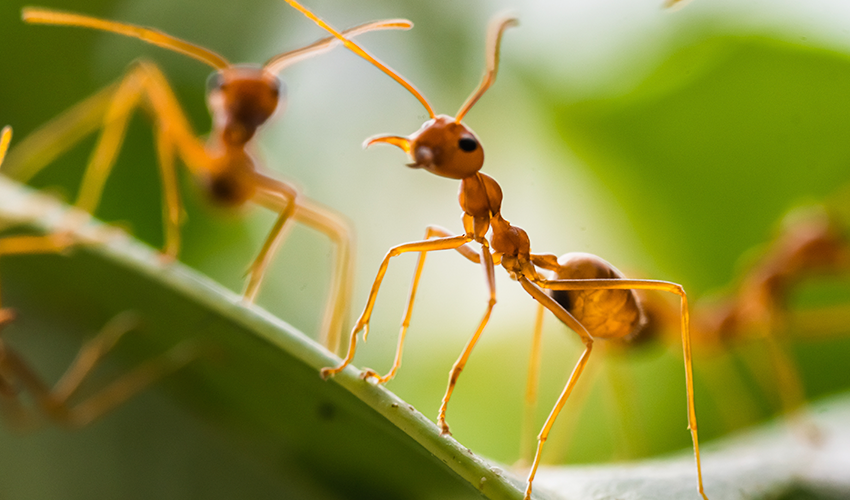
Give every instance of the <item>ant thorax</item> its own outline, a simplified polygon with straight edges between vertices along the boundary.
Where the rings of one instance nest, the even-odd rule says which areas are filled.
[[[479,172],[476,174],[463,179],[459,188],[459,204],[464,212],[474,218],[479,219],[489,219],[500,213],[503,196],[502,191],[497,181],[488,175]]]
[[[210,170],[204,176],[203,182],[213,202],[226,206],[238,206],[242,205],[252,198],[256,192],[256,186],[252,179],[252,175],[256,170],[256,164],[254,159],[245,149],[232,147],[225,145],[218,145],[218,147],[210,150],[211,158]]]

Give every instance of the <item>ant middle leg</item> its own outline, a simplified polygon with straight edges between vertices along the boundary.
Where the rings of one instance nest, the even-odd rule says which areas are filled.
[[[387,271],[391,259],[404,253],[415,252],[426,253],[431,251],[456,249],[472,241],[472,236],[464,235],[451,236],[424,240],[399,245],[390,249],[384,258],[374,281],[365,307],[350,333],[349,344],[346,356],[340,364],[333,368],[323,368],[320,372],[321,376],[325,379],[340,372],[352,362],[356,349],[356,343],[357,335],[360,331],[364,331],[364,342],[368,336],[369,324],[382,281]]]
[[[391,370],[384,376],[380,376],[373,370],[369,368],[364,368],[361,374],[362,378],[374,378],[380,384],[386,383],[395,376],[401,364],[404,343],[411,319],[413,307],[417,293],[419,281],[423,270],[427,252],[423,251],[419,255],[416,268],[410,289],[407,303],[400,330],[395,358]],[[448,229],[433,225],[427,227],[424,240],[454,236]],[[480,264],[481,260],[479,253],[465,244],[454,249],[473,263]]]

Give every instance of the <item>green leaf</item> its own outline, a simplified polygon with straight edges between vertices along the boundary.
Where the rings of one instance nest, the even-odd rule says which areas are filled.
[[[134,310],[143,318],[143,332],[122,341],[119,353],[126,367],[166,350],[183,339],[194,338],[211,347],[215,354],[203,356],[165,382],[173,398],[256,455],[282,479],[290,478],[333,497],[428,498],[477,498],[480,492],[489,498],[517,498],[521,484],[507,479],[499,470],[453,440],[441,437],[434,423],[390,392],[360,379],[358,370],[351,367],[327,382],[319,378],[318,369],[338,363],[334,356],[291,326],[258,308],[241,303],[241,298],[178,263],[162,264],[157,252],[105,226],[92,224],[74,231],[81,239],[104,240],[72,251],[68,256],[15,256],[13,265],[2,268],[7,301],[20,311],[22,318],[37,317],[39,322],[21,321],[23,329],[49,326],[51,334],[89,332],[120,311]],[[0,178],[0,219],[25,221],[28,227],[48,232],[59,228],[67,207]]]
[[[318,375],[319,368],[337,363],[335,357],[291,326],[258,308],[242,304],[239,297],[177,263],[163,264],[155,251],[102,224],[91,222],[74,231],[81,240],[91,242],[65,256],[27,256],[4,259],[3,283],[8,301],[21,311],[20,334],[41,335],[46,343],[93,329],[118,312],[132,308],[143,317],[142,331],[122,339],[116,354],[123,371],[185,339],[194,338],[213,349],[163,382],[171,399],[192,412],[178,436],[166,427],[149,432],[161,409],[135,400],[130,402],[134,426],[124,430],[144,437],[141,445],[155,459],[141,466],[122,459],[105,467],[112,474],[155,478],[159,448],[174,454],[175,441],[185,446],[199,446],[223,476],[205,474],[202,456],[197,472],[207,483],[194,485],[179,474],[165,485],[142,483],[148,493],[141,497],[182,498],[189,492],[208,498],[231,498],[235,484],[247,483],[253,497],[286,494],[302,498],[522,498],[523,481],[479,457],[453,439],[441,437],[433,422],[387,390],[361,380],[353,366],[326,383]],[[847,400],[815,409],[823,440],[818,447],[792,434],[783,422],[713,446],[703,457],[706,490],[713,499],[761,498],[791,492],[847,491],[850,486],[845,473],[850,464],[847,422],[850,404]],[[543,467],[536,482],[535,498],[601,499],[606,498],[669,499],[696,498],[693,458],[688,454],[677,458],[601,467]],[[4,446],[0,458],[3,486],[25,498],[86,497],[107,490],[124,499],[139,494],[139,481],[124,481],[109,488],[96,482],[95,475],[52,477],[55,489],[40,492],[27,481],[43,481],[45,475],[7,474],[28,461],[19,448]],[[52,231],[60,228],[70,208],[0,177],[0,219],[17,222],[31,230]],[[109,414],[102,422],[80,432],[83,438],[111,442],[109,421],[122,417]],[[63,454],[61,442],[43,441],[43,453]],[[250,456],[253,463],[221,464],[231,454]],[[210,446],[198,427],[227,442]],[[33,444],[24,437],[9,437],[3,443]],[[45,434],[55,439],[57,430]]]

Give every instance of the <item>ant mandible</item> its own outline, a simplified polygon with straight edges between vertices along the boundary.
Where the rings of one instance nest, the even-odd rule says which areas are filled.
[[[402,325],[394,364],[388,375],[382,376],[367,368],[361,373],[362,378],[375,378],[382,384],[394,376],[400,366],[403,344],[426,254],[438,250],[456,250],[469,260],[483,266],[489,291],[489,301],[483,318],[449,373],[449,383],[438,414],[437,423],[443,435],[450,434],[446,419],[447,405],[457,380],[486,325],[496,301],[494,265],[499,264],[535,299],[580,336],[586,347],[578,361],[564,390],[539,434],[537,451],[528,477],[525,498],[529,499],[542,448],[552,426],[587,363],[595,338],[608,339],[621,338],[640,328],[643,322],[642,313],[634,289],[659,290],[673,293],[681,297],[681,322],[688,400],[688,417],[695,453],[699,493],[704,499],[693,392],[687,297],[684,290],[679,284],[653,280],[629,280],[604,260],[590,254],[568,254],[560,259],[550,254],[531,254],[528,233],[504,219],[501,214],[502,191],[496,180],[480,172],[485,157],[477,136],[460,121],[493,83],[497,73],[501,38],[506,29],[518,23],[514,17],[500,16],[490,22],[487,38],[487,66],[481,83],[463,105],[456,116],[436,115],[427,100],[406,80],[294,0],[286,1],[340,40],[349,49],[373,64],[406,88],[423,104],[431,118],[412,136],[378,136],[367,140],[365,144],[387,143],[401,148],[413,161],[408,167],[424,169],[438,176],[461,180],[459,197],[464,233],[457,236],[438,226],[428,226],[424,240],[394,246],[384,258],[370,292],[366,306],[351,333],[348,353],[339,367],[322,369],[322,377],[334,376],[352,362],[356,347],[356,336],[362,330],[366,336],[371,315],[382,280],[393,257],[409,252],[419,252],[419,257]],[[555,280],[543,279],[536,267],[556,272]],[[543,289],[556,296],[568,297],[566,308]],[[465,245],[473,242],[482,246],[479,254]]]
[[[103,130],[88,164],[75,205],[92,214],[96,209],[124,138],[129,118],[136,107],[144,107],[152,116],[163,192],[165,241],[163,251],[166,258],[176,258],[180,244],[181,205],[175,166],[175,155],[179,157],[214,201],[227,207],[237,207],[251,201],[280,215],[250,268],[243,299],[253,303],[272,257],[295,220],[326,234],[336,247],[335,266],[322,328],[322,341],[330,349],[336,351],[349,305],[351,285],[351,238],[347,224],[341,217],[301,196],[293,185],[262,173],[248,149],[257,129],[269,119],[278,107],[285,89],[276,75],[291,64],[328,50],[337,44],[337,39],[329,37],[300,48],[274,56],[262,66],[232,64],[221,56],[209,50],[150,28],[40,8],[26,7],[21,14],[26,23],[73,26],[107,31],[134,38],[186,55],[213,67],[215,71],[208,81],[208,104],[211,111],[213,129],[207,144],[194,132],[160,69],[149,61],[138,61],[120,81],[78,104],[34,133],[9,155],[9,173],[24,183],[72,145],[99,128]],[[394,19],[363,24],[344,32],[349,36],[385,29],[408,29],[413,26],[408,20]]]
[[[23,358],[0,338],[0,411],[13,423],[22,424],[33,420],[24,408],[19,396],[18,386],[22,386],[32,395],[34,402],[44,415],[56,423],[73,428],[85,426],[122,403],[164,376],[184,366],[195,358],[197,353],[192,341],[186,341],[174,347],[169,351],[145,362],[78,404],[71,406],[68,402],[73,397],[88,374],[123,335],[136,327],[138,320],[132,313],[122,313],[110,320],[96,336],[86,342],[60,380],[50,389]],[[0,238],[0,256],[63,252],[76,243],[69,233],[61,232],[56,234],[8,236]],[[12,131],[7,125],[0,133],[0,164],[1,166],[11,139]],[[14,310],[0,306],[0,332],[15,319]]]

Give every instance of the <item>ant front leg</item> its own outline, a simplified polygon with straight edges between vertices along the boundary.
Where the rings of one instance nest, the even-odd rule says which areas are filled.
[[[254,261],[249,268],[249,281],[243,296],[245,301],[253,303],[256,298],[261,283],[271,259],[291,228],[292,216],[295,212],[297,204],[298,193],[295,187],[288,183],[276,180],[255,172],[253,178],[258,188],[270,195],[267,199],[262,197],[257,200],[260,204],[273,211],[278,212],[279,216],[266,239],[263,246]]]
[[[692,359],[689,324],[689,310],[687,296],[682,286],[671,282],[656,280],[604,279],[564,279],[560,280],[534,280],[537,286],[552,290],[657,290],[669,292],[678,295],[681,300],[681,327],[688,402],[688,427],[691,433],[695,456],[698,484],[698,490],[703,499],[707,500],[704,490],[702,478],[694,397]]]
[[[9,153],[7,171],[10,176],[24,182],[35,175],[57,157],[98,128],[102,129],[95,148],[87,165],[75,205],[92,214],[99,205],[105,184],[112,170],[125,137],[130,116],[137,107],[145,107],[153,119],[163,192],[165,242],[162,253],[175,259],[179,251],[179,229],[182,209],[178,193],[174,156],[177,152],[195,175],[208,170],[209,160],[202,144],[192,130],[164,76],[154,63],[144,62],[136,63],[120,82],[105,89],[64,113],[29,136]]]
[[[387,271],[391,259],[404,253],[413,252],[420,252],[424,253],[432,251],[457,249],[473,240],[471,236],[465,234],[461,235],[425,240],[403,244],[392,248],[384,258],[374,281],[364,310],[351,332],[346,356],[338,366],[333,368],[323,368],[320,372],[321,376],[326,379],[340,372],[352,362],[356,349],[356,343],[357,335],[360,331],[364,331],[364,341],[368,338],[369,323],[382,281]]]
[[[486,311],[476,331],[450,370],[448,386],[438,413],[437,424],[441,431],[441,435],[451,435],[449,428],[446,422],[446,416],[447,406],[457,380],[480,336],[488,323],[492,310],[496,303],[495,274],[493,258],[487,240],[483,239],[480,242],[482,246],[481,251],[481,264],[484,270],[489,291],[489,299]]]
[[[407,304],[400,330],[399,338],[394,362],[392,368],[385,376],[381,377],[373,370],[369,368],[364,368],[361,374],[362,378],[374,378],[380,384],[386,383],[395,376],[401,364],[404,343],[411,319],[413,306],[414,304],[419,282],[423,270],[427,251],[422,251],[419,255],[416,268],[410,290]],[[453,236],[449,230],[441,227],[431,225],[426,229],[425,240],[428,240],[439,237],[444,238]],[[479,254],[467,245],[463,245],[454,249],[473,263],[479,264],[481,261]]]
[[[253,302],[257,294],[266,270],[277,250],[283,242],[291,229],[293,221],[298,221],[326,235],[336,247],[334,269],[320,337],[322,344],[332,352],[338,352],[341,334],[346,322],[352,290],[353,278],[352,237],[347,223],[341,216],[298,195],[297,190],[290,184],[256,173],[253,178],[260,189],[256,201],[267,208],[280,213],[277,220],[258,255],[250,268],[250,279],[244,294],[245,300]]]

